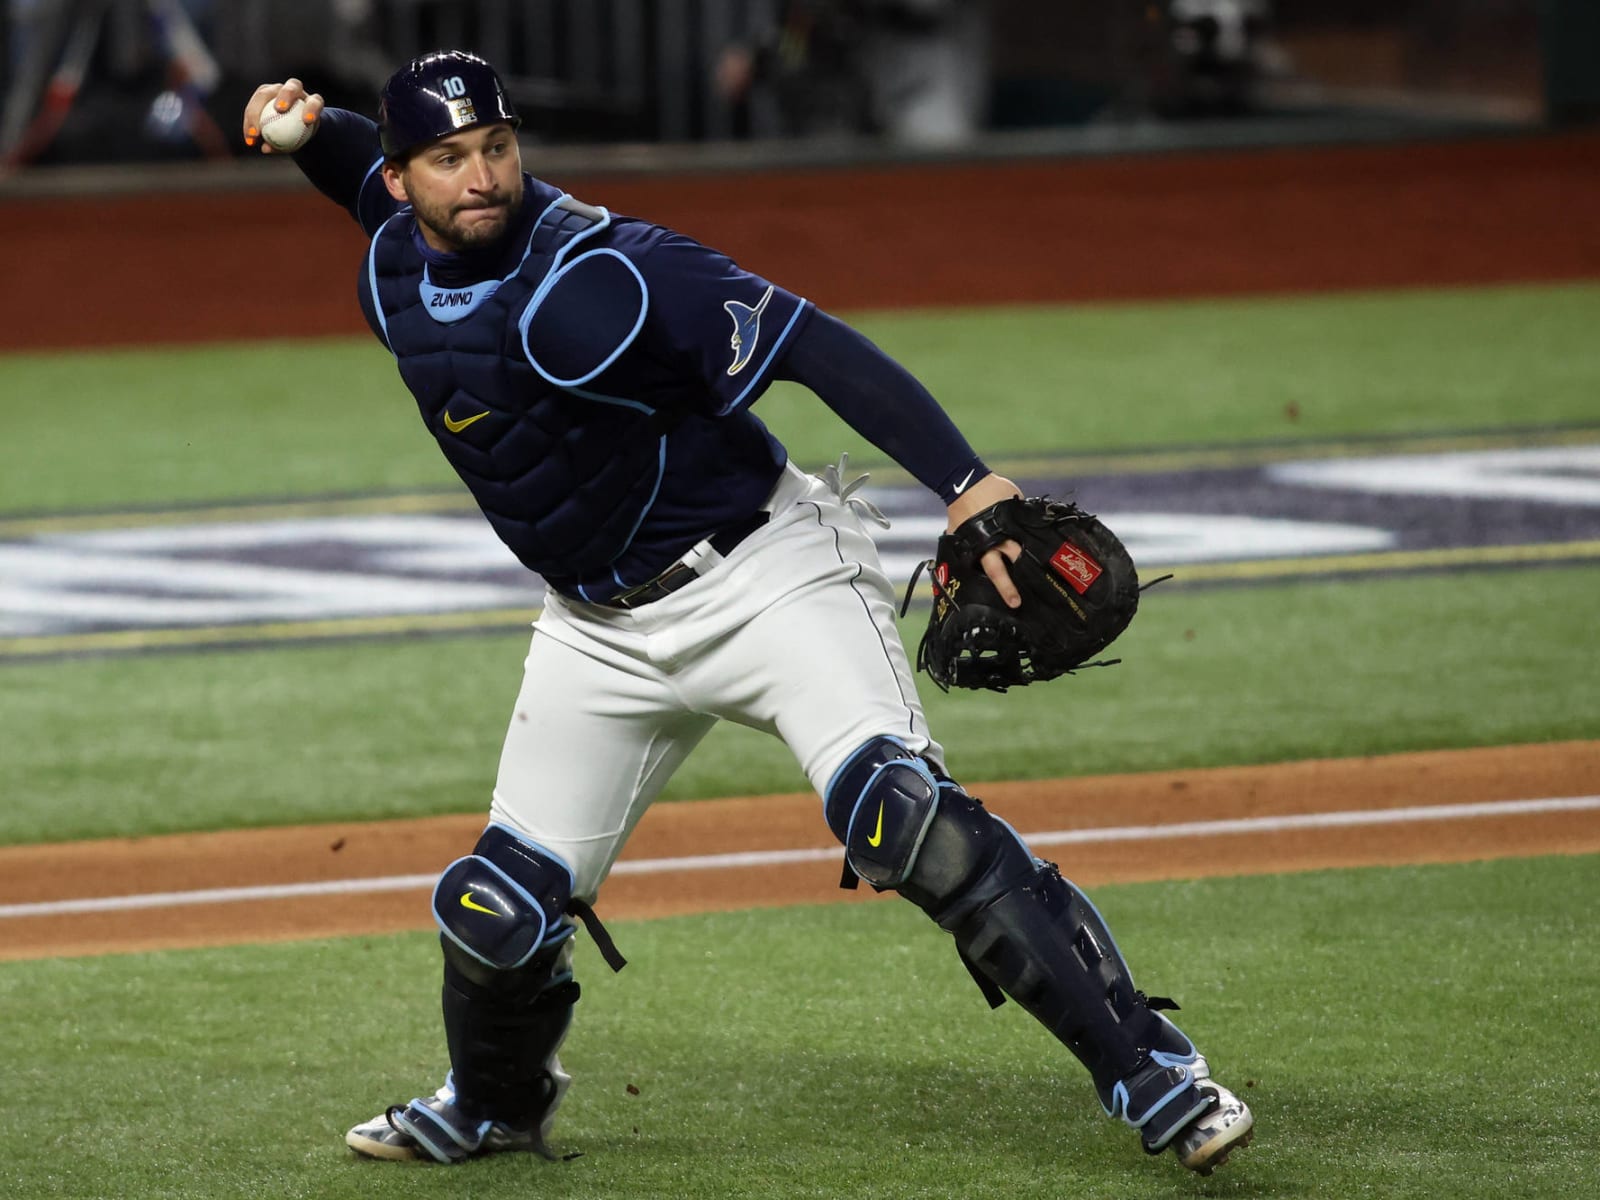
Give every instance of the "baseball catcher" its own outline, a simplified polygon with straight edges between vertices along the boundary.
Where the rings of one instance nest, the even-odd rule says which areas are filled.
[[[1039,497],[1007,499],[978,513],[939,539],[932,572],[935,605],[918,651],[918,665],[944,690],[954,687],[997,690],[1052,679],[1084,666],[1108,665],[1120,660],[1090,661],[1126,629],[1136,611],[1141,590],[1135,566],[1122,542],[1097,518],[1071,503]],[[982,563],[987,552],[1009,547],[1007,570],[1021,605],[1010,607]],[[904,611],[925,563],[914,573],[902,607]]]
[[[872,513],[840,470],[806,473],[751,408],[779,380],[801,385],[937,496],[946,508],[936,614],[921,659],[942,685],[1003,687],[1073,670],[1099,653],[1126,626],[1139,592],[1131,562],[1099,522],[1066,504],[1022,500],[1017,486],[990,470],[923,384],[860,333],[808,300],[676,230],[586,202],[523,170],[516,107],[492,65],[464,51],[441,51],[401,66],[380,95],[377,120],[325,105],[296,79],[258,87],[243,116],[247,143],[290,119],[294,160],[311,182],[358,221],[368,241],[356,282],[360,308],[415,403],[416,415],[505,546],[546,586],[481,835],[441,875],[430,904],[440,935],[445,1082],[349,1128],[344,1142],[366,1159],[457,1164],[503,1152],[553,1153],[547,1141],[571,1079],[559,1060],[581,996],[572,946],[584,935],[613,963],[592,907],[639,818],[716,721],[730,720],[780,736],[810,780],[853,879],[899,894],[931,918],[992,1001],[1008,995],[1089,1072],[1106,1113],[1135,1131],[1142,1149],[1207,1174],[1252,1137],[1250,1108],[1213,1078],[1207,1058],[1142,990],[1090,899],[958,783],[928,725],[895,620],[895,592],[862,519]]]

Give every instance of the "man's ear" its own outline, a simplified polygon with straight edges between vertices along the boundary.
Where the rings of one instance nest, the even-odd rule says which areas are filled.
[[[409,198],[406,192],[401,174],[402,168],[391,160],[385,160],[381,168],[381,174],[385,185],[391,197],[402,204],[409,203]]]

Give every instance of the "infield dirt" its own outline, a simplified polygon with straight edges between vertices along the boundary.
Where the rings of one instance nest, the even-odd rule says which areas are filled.
[[[1440,818],[1444,806],[1600,794],[1600,742],[1585,741],[1276,765],[978,785],[973,791],[1026,835],[1047,831],[1119,829],[1115,839],[1042,850],[1085,887],[1115,882],[1600,851],[1600,808]],[[0,848],[0,905],[432,874],[471,848],[484,821],[479,814],[417,820],[301,827]],[[661,804],[647,812],[603,894],[600,910],[610,920],[787,904],[874,901],[871,890],[839,890],[839,865],[815,795],[805,794]],[[433,927],[426,886],[379,892],[260,897],[0,919],[0,958],[59,956],[424,929]],[[1305,828],[1186,832],[1171,827],[1198,822],[1431,808],[1400,820]],[[824,852],[809,862],[710,866],[661,860],[793,849]],[[626,864],[647,864],[651,869],[632,874]]]

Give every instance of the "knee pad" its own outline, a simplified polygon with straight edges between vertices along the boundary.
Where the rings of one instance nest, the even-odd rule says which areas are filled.
[[[999,888],[1015,885],[1036,868],[1035,859],[1008,824],[989,813],[953,781],[938,773],[897,739],[879,735],[857,749],[831,779],[825,794],[825,815],[834,834],[845,846],[850,883],[856,875],[881,889],[896,889],[951,932],[964,914],[992,899]]]
[[[845,847],[847,865],[861,878],[881,889],[898,887],[910,874],[938,809],[940,787],[928,764],[895,738],[876,737],[859,748],[834,775],[825,793],[825,811],[830,827]]]
[[[521,971],[537,959],[554,959],[553,948],[572,936],[575,927],[567,916],[575,877],[562,859],[496,823],[489,825],[471,854],[455,861],[443,873],[433,893],[434,915],[443,935],[447,959],[458,965],[465,975],[483,983],[496,973]]]

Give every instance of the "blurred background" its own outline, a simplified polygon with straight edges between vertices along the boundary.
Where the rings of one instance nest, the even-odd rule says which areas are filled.
[[[1591,0],[865,0],[4,0],[0,156],[8,180],[52,168],[242,159],[238,114],[255,84],[296,74],[337,104],[371,114],[380,83],[402,60],[436,47],[475,48],[501,66],[532,142],[581,148],[596,165],[681,166],[699,161],[920,156],[996,150],[1007,154],[1265,141],[1300,142],[1445,132],[1530,129],[1592,121],[1600,111],[1600,5]]]

